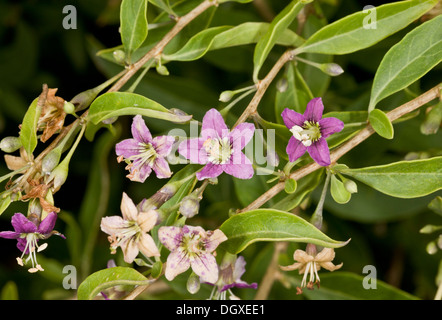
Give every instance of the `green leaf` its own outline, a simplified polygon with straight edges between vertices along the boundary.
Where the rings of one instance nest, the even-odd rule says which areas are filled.
[[[127,267],[114,267],[95,272],[89,276],[82,282],[78,288],[77,294],[79,300],[92,300],[97,294],[106,289],[112,287],[119,285],[130,285],[134,286],[143,285],[147,285],[153,281],[149,280],[135,269]]]
[[[369,116],[369,120],[370,124],[375,131],[381,136],[387,139],[392,139],[394,136],[394,129],[392,123],[384,112],[378,109],[375,109],[370,112]]]
[[[404,28],[435,6],[438,0],[412,0],[390,3],[377,7],[373,10],[363,11],[352,14],[322,28],[309,38],[301,47],[296,50],[296,53],[307,52],[312,52],[326,54],[348,54],[369,47],[400,30]],[[367,25],[368,20],[374,11],[376,15],[376,25]]]
[[[175,16],[175,14],[171,8],[162,0],[148,0],[148,2],[149,2],[165,11],[166,12],[170,15]]]
[[[5,197],[1,197],[0,200],[0,215],[8,208],[12,201],[11,202],[11,197],[12,196],[8,195]]]
[[[418,298],[404,291],[398,289],[378,279],[365,279],[368,285],[371,285],[371,281],[376,280],[376,289],[365,289],[363,286],[364,280],[364,276],[348,272],[337,271],[339,272],[327,273],[321,274],[320,277],[321,281],[319,290],[304,290],[303,293],[307,298],[317,300],[416,300]],[[293,277],[291,280],[295,285],[299,286],[298,280],[292,281]]]
[[[24,117],[21,125],[20,136],[21,143],[28,155],[31,155],[37,145],[37,126],[38,120],[40,116],[41,110],[38,105],[39,98],[35,98],[29,107]]]
[[[438,196],[435,198],[429,203],[428,208],[434,212],[442,216],[442,197],[440,196]]]
[[[338,179],[335,175],[332,175],[331,180],[330,192],[333,198],[336,202],[340,204],[344,204],[351,200],[351,193],[347,191],[345,187],[343,182]]]
[[[255,43],[268,31],[270,24],[266,23],[252,22],[248,22],[235,26],[222,26],[209,28],[202,31],[193,36],[187,43],[176,52],[169,54],[165,54],[161,57],[166,61],[189,61],[196,60],[205,55],[208,51]],[[298,46],[302,44],[304,40],[291,30],[287,29],[278,35],[275,43],[288,46],[291,45]]]
[[[265,34],[258,42],[255,48],[253,61],[254,65],[253,78],[254,82],[258,82],[258,75],[261,68],[268,55],[275,44],[278,36],[285,30],[286,30],[293,21],[299,12],[305,5],[307,1],[294,0],[281,11],[272,21],[269,29]]]
[[[232,216],[222,224],[220,228],[229,239],[221,245],[228,251],[236,254],[242,251],[251,244],[258,241],[285,241],[311,243],[327,247],[335,248],[344,246],[347,242],[336,241],[330,238],[310,223],[295,215],[286,212],[273,209],[258,209]]]
[[[405,88],[423,76],[435,66],[442,61],[442,23],[442,15],[440,15],[424,23],[410,32],[398,43],[391,48],[386,54],[380,64],[375,76],[371,93],[369,106],[369,110],[374,109],[375,105],[381,100],[400,90]]]
[[[177,123],[185,123],[191,120],[192,116],[179,113],[175,113],[164,107],[158,103],[150,99],[138,94],[123,92],[110,92],[102,95],[95,100],[91,105],[89,111],[89,119],[92,123],[97,124],[102,121],[110,118],[125,115],[140,115],[152,118],[165,120]]]
[[[19,298],[18,293],[18,289],[16,283],[10,280],[9,280],[3,287],[0,294],[0,300],[18,300]]]
[[[442,157],[435,157],[429,159],[409,161],[401,161],[385,165],[375,166],[357,169],[346,169],[340,170],[341,173],[354,178],[381,192],[394,197],[405,198],[412,198],[421,197],[432,193],[438,190],[442,189]]]
[[[121,39],[126,52],[130,56],[132,52],[139,48],[143,43],[147,36],[148,32],[148,23],[146,14],[147,8],[147,0],[123,0],[121,4],[120,19],[121,31]]]

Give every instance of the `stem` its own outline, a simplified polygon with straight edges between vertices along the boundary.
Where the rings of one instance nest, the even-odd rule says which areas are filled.
[[[319,202],[311,218],[311,223],[321,231],[323,218],[322,212],[323,214],[323,207],[325,200],[330,180],[331,176],[331,172],[327,170],[327,174],[323,189],[321,195]]]
[[[123,85],[141,68],[150,60],[160,55],[167,44],[187,25],[193,20],[206,10],[212,6],[217,5],[217,1],[206,0],[199,5],[187,14],[182,17],[177,17],[177,22],[173,28],[147,53],[139,60],[135,63],[129,67],[124,75],[120,78],[118,82],[113,85],[109,90],[109,92],[114,92],[120,90]]]
[[[398,119],[404,115],[413,111],[424,105],[434,99],[441,96],[440,90],[442,89],[442,83],[441,83],[414,99],[402,105],[387,113],[388,120],[393,121]],[[341,145],[330,153],[331,163],[335,163],[338,159],[372,135],[375,132],[369,124],[360,131],[351,139]],[[269,200],[275,196],[284,189],[284,182],[280,182],[268,190],[245,208],[238,212],[243,212],[259,208]],[[315,171],[322,167],[315,162],[314,162],[302,167],[288,176],[296,181]]]

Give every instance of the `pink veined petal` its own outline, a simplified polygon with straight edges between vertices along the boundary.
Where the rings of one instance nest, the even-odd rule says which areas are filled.
[[[294,125],[298,126],[302,126],[304,123],[306,119],[305,119],[304,115],[301,114],[293,110],[287,108],[285,109],[284,109],[281,115],[284,122],[284,123],[288,129],[292,129]]]
[[[203,146],[205,140],[201,138],[192,138],[194,139],[189,139],[180,143],[178,150],[179,154],[180,154],[187,159],[189,159],[192,163],[205,164],[208,162],[207,153]]]
[[[226,236],[221,230],[217,229],[212,232],[206,232],[211,235],[208,237],[204,243],[205,245],[205,250],[210,253],[214,251],[219,245],[221,243],[227,240]]]
[[[140,158],[134,161],[133,160],[132,168],[131,166],[130,171],[132,175],[130,178],[131,181],[141,182],[142,183],[150,176],[152,169],[148,163],[144,161],[145,160]]]
[[[246,262],[243,256],[238,256],[238,258],[236,259],[233,271],[233,276],[234,282],[238,282],[243,274],[244,274],[246,270],[245,268]]]
[[[319,126],[322,138],[326,138],[332,134],[339,132],[344,128],[344,123],[340,120],[336,118],[332,117],[328,117],[330,118],[324,118],[319,121]]]
[[[331,161],[330,158],[330,154],[327,142],[324,138],[321,138],[315,142],[309,147],[308,148],[308,152],[315,162],[322,166],[326,166],[330,165]]]
[[[154,161],[152,169],[155,171],[157,178],[162,179],[171,177],[172,173],[169,167],[169,165],[167,161],[163,158],[161,157],[157,157]]]
[[[219,176],[223,171],[223,165],[215,164],[209,162],[207,165],[202,168],[202,170],[196,173],[196,176],[198,180],[203,180],[209,178],[215,178]]]
[[[122,233],[128,226],[128,222],[121,217],[119,216],[111,216],[107,217],[102,218],[100,226],[102,231],[112,236],[115,235]]]
[[[158,136],[154,138],[153,139],[151,143],[155,150],[158,155],[162,157],[167,157],[165,156],[169,155],[172,150],[173,145],[175,141],[175,137],[169,136],[164,135],[162,136]]]
[[[228,135],[229,130],[220,112],[213,108],[208,111],[203,118],[202,125],[201,135],[205,141],[209,138],[222,138]]]
[[[11,239],[16,239],[20,237],[21,235],[22,234],[12,231],[2,231],[4,232],[0,232],[0,238]]]
[[[235,152],[239,152],[240,151],[249,143],[253,136],[255,130],[255,126],[251,123],[241,123],[230,132],[230,134],[229,134],[233,150],[235,150]]]
[[[46,235],[48,234],[54,229],[57,218],[57,214],[54,212],[50,212],[41,222],[38,228],[38,232],[41,234]]]
[[[167,259],[165,274],[166,279],[170,281],[172,281],[177,275],[182,273],[186,271],[190,266],[190,261],[185,252],[181,250],[175,250],[170,253]]]
[[[206,252],[202,252],[190,261],[192,269],[200,278],[201,282],[215,283],[218,279],[219,272],[215,257],[211,254]]]
[[[15,231],[19,233],[33,233],[37,231],[37,226],[21,213],[15,213],[12,217],[11,219],[11,223],[14,228]]]
[[[146,212],[139,212],[137,219],[137,222],[139,226],[143,232],[148,232],[156,225],[158,218],[158,214],[156,210],[149,210]]]
[[[318,97],[320,98],[315,98],[311,100],[310,101],[307,105],[304,115],[305,119],[312,122],[318,122],[321,120],[324,108],[324,106],[322,102],[322,98]]]
[[[160,253],[153,239],[149,234],[143,233],[142,233],[139,239],[138,244],[138,248],[145,256],[149,257],[156,256],[160,256]]]
[[[158,237],[160,241],[168,250],[173,251],[180,247],[183,235],[182,228],[178,227],[168,226],[164,226],[159,228],[158,233]]]
[[[254,173],[253,165],[250,161],[245,155],[244,153],[240,152],[235,152],[232,156],[229,163],[222,165],[223,170],[228,174],[240,179],[249,179],[253,177]]]
[[[134,237],[133,237],[121,244],[120,245],[123,252],[124,257],[124,261],[127,263],[132,263],[137,256],[139,252],[138,246],[136,241],[135,241]]]
[[[131,198],[124,192],[123,193],[122,199],[120,207],[124,220],[135,221],[137,220],[138,212],[138,210]]]
[[[131,126],[131,131],[134,138],[136,140],[140,142],[149,143],[152,141],[152,136],[144,120],[141,115],[137,115],[133,118],[133,122]]]
[[[117,156],[122,156],[127,159],[131,157],[136,156],[140,154],[140,148],[139,143],[137,140],[133,139],[126,139],[116,144],[115,148]]]
[[[307,151],[307,147],[304,146],[301,141],[297,140],[296,138],[292,136],[289,140],[288,144],[286,148],[286,151],[289,157],[289,162],[293,162],[299,158]]]

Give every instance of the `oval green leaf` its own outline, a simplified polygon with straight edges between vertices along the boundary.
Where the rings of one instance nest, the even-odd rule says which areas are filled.
[[[148,32],[148,23],[146,14],[147,8],[147,0],[123,0],[121,4],[120,14],[121,38],[124,47],[127,54],[130,56],[132,52],[139,48],[143,43],[147,36]]]
[[[236,254],[242,251],[252,243],[260,241],[285,241],[311,243],[327,247],[335,248],[344,246],[348,242],[337,241],[330,238],[314,226],[305,220],[293,214],[273,209],[258,209],[232,216],[222,224],[220,228],[229,239],[221,244],[228,252]]]
[[[386,54],[380,64],[375,76],[371,93],[369,106],[369,110],[374,109],[375,105],[381,100],[396,92],[405,88],[423,76],[435,66],[442,61],[442,23],[442,15],[439,15],[416,28],[409,33],[398,43],[391,48]]]
[[[359,12],[352,14],[322,28],[309,38],[296,52],[310,52],[326,54],[348,54],[369,47],[400,30],[407,26],[425,13],[438,3],[438,0],[413,0],[409,1],[403,1],[387,4],[368,10]]]
[[[95,272],[86,278],[78,287],[77,296],[79,300],[92,300],[100,292],[105,289],[119,285],[149,285],[153,280],[149,280],[135,269],[127,267],[114,267]]]
[[[37,126],[41,111],[41,108],[38,107],[38,102],[39,98],[35,98],[29,107],[23,119],[21,126],[20,134],[19,135],[21,143],[28,155],[31,155],[36,147],[38,142],[37,139]]]
[[[381,136],[384,138],[388,139],[392,139],[394,136],[394,129],[392,123],[384,112],[378,109],[375,109],[370,112],[369,116],[369,120],[370,124],[375,131]]]
[[[110,118],[125,115],[140,115],[157,119],[160,119],[176,123],[186,123],[192,119],[191,115],[175,113],[164,107],[158,103],[150,99],[138,94],[123,92],[110,92],[102,95],[95,100],[91,105],[89,111],[89,119],[92,123],[97,124],[102,121]]]
[[[344,169],[339,172],[354,178],[381,192],[394,197],[403,198],[415,198],[424,196],[432,193],[438,190],[442,189],[442,157],[434,157],[434,158],[410,161],[401,161],[385,165],[375,166],[357,169]]]

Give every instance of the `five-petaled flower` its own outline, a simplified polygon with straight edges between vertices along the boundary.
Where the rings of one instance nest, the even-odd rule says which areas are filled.
[[[318,273],[321,267],[330,271],[334,271],[342,267],[343,263],[338,265],[334,265],[331,261],[334,259],[335,255],[334,249],[330,248],[325,248],[320,252],[316,254],[316,246],[308,243],[306,251],[304,251],[299,249],[294,252],[294,260],[298,262],[288,266],[280,266],[281,269],[285,271],[290,271],[298,269],[300,274],[304,274],[303,278],[301,283],[301,288],[298,287],[298,293],[302,293],[302,287],[306,287],[309,289],[313,289],[314,284],[317,284],[319,288],[320,279]],[[309,281],[307,282],[308,275],[310,275]]]
[[[226,294],[228,291],[231,300],[238,299],[232,292],[230,289],[234,287],[241,288],[250,288],[257,289],[258,286],[257,283],[252,283],[250,284],[240,279],[245,272],[245,267],[246,263],[244,257],[230,254],[226,252],[226,255],[220,265],[219,270],[219,278],[217,282],[212,284],[216,286],[212,292],[211,298],[216,299],[226,299]],[[216,293],[214,292],[216,289]]]
[[[160,256],[159,251],[153,239],[148,233],[155,225],[157,221],[158,215],[156,211],[151,209],[146,212],[140,212],[126,193],[123,193],[121,205],[122,217],[118,216],[102,217],[101,226],[102,231],[110,235],[108,239],[111,244],[111,253],[115,253],[117,248],[121,246],[124,256],[124,261],[128,263],[132,263],[140,251],[147,257]]]
[[[282,112],[282,118],[287,128],[291,131],[293,135],[290,139],[287,146],[286,151],[289,156],[289,161],[293,162],[299,158],[307,151],[313,159],[321,166],[327,166],[331,163],[328,145],[325,139],[332,134],[341,131],[345,124],[339,119],[332,117],[322,118],[324,107],[321,98],[315,98],[308,102],[304,115],[287,108]]]
[[[64,236],[58,232],[53,230],[58,215],[54,212],[50,212],[41,222],[36,214],[31,214],[28,218],[21,213],[16,213],[12,216],[11,223],[15,231],[6,231],[0,232],[0,237],[8,239],[17,239],[17,247],[22,253],[21,257],[17,257],[18,264],[22,266],[30,260],[33,267],[27,270],[32,273],[39,271],[44,271],[40,264],[38,263],[36,253],[42,251],[47,247],[47,242],[40,246],[36,243],[40,240],[46,239],[55,234],[65,238]],[[23,256],[28,253],[28,257],[23,262]]]
[[[231,131],[227,127],[221,114],[215,109],[210,109],[205,115],[202,122],[201,138],[194,138],[184,141],[180,144],[178,149],[179,153],[191,162],[206,165],[196,175],[199,180],[203,180],[207,178],[215,178],[224,172],[237,178],[244,179],[250,179],[254,173],[253,167],[250,161],[241,150],[246,146],[253,136],[255,128],[253,124],[249,123],[242,123],[237,126]]]
[[[202,282],[215,283],[218,279],[218,266],[213,253],[220,243],[228,239],[221,230],[207,231],[198,226],[186,226],[181,227],[169,226],[164,226],[159,229],[158,234],[159,239],[164,246],[171,251],[167,259],[165,274],[166,279],[171,281],[179,274],[183,273],[191,267],[195,274],[199,276]]]
[[[129,163],[126,168],[131,173],[127,176],[131,181],[144,182],[153,169],[155,171],[157,178],[169,178],[173,174],[170,170],[169,165],[165,158],[169,155],[172,149],[175,138],[170,136],[158,136],[153,138],[142,117],[138,115],[133,118],[131,129],[133,138],[124,140],[116,145],[116,152],[119,163],[125,159]]]

